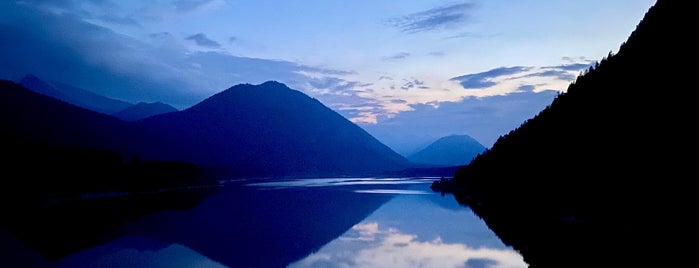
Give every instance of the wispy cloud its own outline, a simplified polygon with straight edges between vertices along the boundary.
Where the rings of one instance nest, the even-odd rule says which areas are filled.
[[[173,35],[168,32],[155,32],[157,33],[153,33],[149,34],[149,37],[156,39],[163,38],[173,37],[171,36]]]
[[[465,88],[472,88],[476,89],[481,88],[485,88],[493,86],[497,83],[492,80],[498,77],[520,73],[527,70],[532,67],[514,66],[516,67],[502,67],[479,73],[470,74],[457,77],[451,79],[457,81]]]
[[[196,11],[225,4],[220,0],[179,0],[172,3],[177,11],[183,12]]]
[[[381,59],[389,61],[392,60],[400,60],[405,59],[411,56],[411,54],[406,52],[401,52],[390,56],[384,57]]]
[[[406,83],[401,86],[401,89],[406,90],[412,89],[413,88],[426,89],[430,89],[430,87],[426,85],[425,81],[420,80],[416,79],[411,79],[413,80],[407,80]]]
[[[476,5],[472,3],[460,3],[439,7],[411,14],[401,17],[389,20],[389,24],[400,29],[403,33],[417,33],[422,32],[457,28],[469,20]]]
[[[203,47],[212,48],[218,48],[222,46],[217,42],[208,38],[205,34],[201,33],[197,33],[186,38],[184,39],[193,41],[198,45]]]
[[[316,87],[309,85],[309,81],[315,81],[317,86],[330,87],[328,95],[321,95],[327,105],[341,103],[354,104],[352,94],[359,94],[353,87],[368,86],[364,83],[355,83],[341,77],[354,74],[348,71],[315,67],[287,61],[234,56],[218,49],[192,50],[182,44],[182,39],[164,31],[150,33],[147,40],[138,40],[130,36],[120,34],[104,26],[92,23],[80,17],[55,13],[50,10],[41,10],[29,5],[0,0],[0,8],[3,12],[0,22],[0,36],[14,42],[0,42],[0,59],[4,64],[0,64],[0,77],[14,80],[30,73],[47,80],[55,80],[92,90],[99,94],[132,102],[144,101],[148,102],[161,101],[183,109],[219,91],[240,83],[258,84],[270,80],[277,80],[311,95]],[[189,36],[190,40],[200,46],[217,48],[220,44],[202,33]],[[359,99],[356,101],[370,103],[371,99]],[[338,77],[324,81],[328,77]]]
[[[563,65],[555,66],[554,68],[570,71],[577,71],[588,68],[593,62],[594,61],[588,61],[588,63],[574,63]]]
[[[140,26],[140,23],[139,23],[134,19],[130,17],[114,15],[115,14],[105,14],[101,16],[100,15],[99,19],[107,23],[122,25],[129,26]]]
[[[540,77],[554,77],[561,80],[566,80],[571,81],[575,79],[576,75],[572,73],[568,70],[562,69],[547,69],[549,70],[544,70],[540,72],[533,73],[524,75],[520,77],[514,78],[513,79],[521,78]],[[581,70],[579,69],[574,69],[577,70]]]
[[[463,32],[453,35],[444,37],[445,40],[451,39],[468,38],[491,38],[500,35],[499,33],[487,34],[483,34],[467,32]]]

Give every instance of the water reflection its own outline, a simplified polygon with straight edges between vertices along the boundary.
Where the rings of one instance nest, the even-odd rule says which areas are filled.
[[[446,243],[438,237],[430,241],[422,241],[417,235],[404,233],[400,230],[388,227],[380,227],[378,222],[359,223],[345,234],[324,247],[318,252],[290,265],[289,267],[527,267],[521,256],[511,250],[482,247],[474,248],[458,243]]]
[[[329,178],[324,179],[250,181],[230,182],[214,194],[204,199],[195,207],[185,210],[167,210],[128,221],[119,228],[120,237],[102,245],[93,247],[53,263],[60,267],[283,267],[288,265],[298,267],[527,267],[520,255],[504,245],[481,220],[466,207],[461,206],[450,196],[443,196],[429,191],[429,185],[435,178]]]
[[[54,267],[77,268],[108,267],[136,267],[150,268],[191,267],[224,268],[227,266],[209,259],[195,251],[179,244],[170,244],[155,240],[139,236],[128,236],[115,240],[105,245],[96,247],[76,254],[55,263]]]
[[[527,267],[521,255],[503,244],[487,227],[484,222],[474,215],[468,208],[460,206],[450,197],[443,197],[437,194],[428,195],[399,195],[387,202],[361,222],[355,225],[341,236],[324,246],[318,251],[290,265],[290,267]],[[410,187],[403,191],[416,191],[423,189],[424,185]]]

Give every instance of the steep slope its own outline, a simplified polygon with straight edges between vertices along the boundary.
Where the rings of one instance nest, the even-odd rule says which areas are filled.
[[[231,87],[183,111],[154,116],[135,122],[141,127],[150,131],[172,133],[163,139],[151,142],[161,149],[169,144],[183,145],[187,149],[180,151],[160,151],[162,157],[170,157],[225,167],[240,175],[290,175],[359,174],[401,169],[408,166],[408,161],[374,138],[361,128],[317,101],[280,83],[270,81],[259,85],[242,84]]]
[[[423,149],[407,157],[409,160],[416,163],[422,163],[436,165],[449,166],[466,165],[477,155],[486,149],[483,145],[468,135],[451,135],[438,139]]]
[[[136,121],[148,117],[155,115],[178,111],[177,109],[167,104],[160,102],[149,103],[141,102],[137,103],[137,104],[130,106],[125,109],[120,111],[113,114],[112,115],[116,117],[125,121]]]
[[[690,58],[695,53],[690,35],[676,32],[687,26],[689,4],[679,1],[659,0],[648,12],[617,53],[609,55],[570,85],[566,93],[560,95],[543,111],[497,141],[492,148],[473,160],[470,164],[457,171],[453,188],[459,201],[472,207],[504,241],[519,250],[532,267],[572,267],[619,266],[630,267],[659,261],[665,266],[682,258],[653,245],[672,245],[671,237],[680,237],[690,230],[685,223],[688,200],[689,181],[685,174],[695,174],[687,156],[693,153],[693,139],[690,129],[696,113],[690,110],[692,99],[682,95],[688,88],[685,77],[691,77],[690,70],[678,66],[678,59]]]
[[[134,104],[106,97],[87,90],[63,83],[59,82],[54,82],[48,83],[33,75],[27,75],[19,81],[20,84],[31,90],[72,104],[81,107],[102,113],[111,114],[126,109]]]
[[[4,129],[0,137],[3,141],[24,140],[52,144],[112,150],[128,159],[136,156],[145,161],[183,161],[196,163],[208,168],[220,168],[229,175],[261,176],[278,175],[354,175],[373,174],[388,170],[401,170],[409,165],[408,160],[394,152],[359,127],[315,100],[298,91],[292,90],[280,83],[268,82],[257,86],[249,85],[238,85],[213,96],[186,110],[153,116],[136,122],[125,122],[116,118],[72,105],[65,102],[30,91],[19,85],[9,81],[0,81],[0,122]]]
[[[31,91],[20,85],[10,81],[2,80],[0,84],[0,124],[4,130],[0,133],[3,142],[11,142],[15,140],[23,140],[58,145],[75,146],[104,149],[110,149],[123,153],[132,153],[136,151],[129,141],[135,138],[135,132],[127,123],[108,115],[96,112],[83,108]]]

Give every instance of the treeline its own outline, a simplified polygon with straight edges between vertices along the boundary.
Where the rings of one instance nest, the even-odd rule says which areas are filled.
[[[141,161],[136,157],[125,159],[119,154],[113,151],[80,147],[51,145],[28,141],[27,140],[2,140],[3,147],[2,172],[2,195],[5,200],[32,200],[43,201],[52,199],[71,198],[76,198],[86,194],[95,194],[117,192],[133,192],[156,191],[163,189],[195,185],[207,185],[217,183],[212,179],[208,179],[201,168],[194,164],[186,162],[154,161]]]
[[[544,110],[515,129],[499,138],[495,144],[456,172],[452,187],[459,201],[472,207],[504,241],[518,249],[533,267],[595,267],[604,262],[606,267],[645,261],[637,256],[671,256],[651,253],[647,245],[671,244],[669,237],[680,237],[688,231],[682,220],[690,209],[688,199],[691,180],[685,174],[693,174],[691,161],[693,137],[692,122],[696,121],[688,82],[689,70],[679,66],[678,60],[694,52],[693,41],[674,31],[686,26],[685,15],[690,8],[680,1],[661,1],[651,7],[642,21],[616,54],[610,53],[583,73]]]

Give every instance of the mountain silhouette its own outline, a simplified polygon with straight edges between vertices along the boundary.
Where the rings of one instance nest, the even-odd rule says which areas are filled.
[[[687,97],[689,70],[678,65],[678,61],[690,58],[695,52],[691,35],[676,31],[687,27],[690,7],[682,1],[659,0],[649,10],[615,55],[611,53],[581,75],[544,110],[498,140],[492,147],[456,172],[452,188],[458,201],[469,205],[504,241],[520,251],[531,267],[636,267],[658,262],[664,266],[689,260],[677,255],[672,248],[674,237],[682,237],[693,231],[684,218],[694,209],[689,198],[693,189],[686,174],[695,174],[690,161],[693,152],[692,122],[696,121],[692,98]]]
[[[128,123],[108,115],[77,106],[52,97],[34,92],[19,84],[3,79],[0,83],[0,124],[4,128],[0,136],[3,142],[11,143],[16,140],[28,141],[63,146],[75,146],[89,148],[112,149],[123,154],[135,154],[137,150],[130,141],[138,137],[134,128]]]
[[[123,110],[133,105],[133,104],[127,102],[106,97],[90,91],[67,84],[55,81],[50,83],[44,81],[33,75],[29,74],[22,78],[18,83],[31,90],[72,104],[78,106],[95,111],[107,114],[115,113]]]
[[[160,157],[169,157],[223,167],[237,175],[343,175],[373,173],[388,170],[398,170],[408,166],[409,162],[373,137],[358,126],[316,100],[281,83],[270,81],[258,85],[244,84],[237,85],[218,93],[183,111],[157,115],[135,122],[139,127],[149,132],[169,133],[158,140],[151,142],[159,148],[177,145],[182,146],[185,150],[159,150]]]
[[[114,116],[125,121],[136,121],[148,117],[155,115],[179,111],[170,105],[160,102],[147,103],[145,102],[139,102],[120,111],[112,114]]]
[[[452,135],[440,138],[421,150],[409,156],[408,158],[411,162],[445,166],[466,165],[477,155],[486,149],[483,145],[468,135]]]
[[[375,174],[384,171],[399,170],[410,166],[409,161],[393,151],[356,125],[307,95],[276,82],[268,82],[258,85],[243,84],[231,87],[185,110],[152,116],[135,122],[126,122],[105,114],[96,112],[27,90],[22,86],[10,81],[1,81],[0,86],[0,124],[7,129],[1,134],[4,141],[21,140],[57,145],[112,150],[127,159],[134,157],[144,161],[182,161],[198,164],[207,169],[216,170],[223,176],[287,176],[354,175]]]

